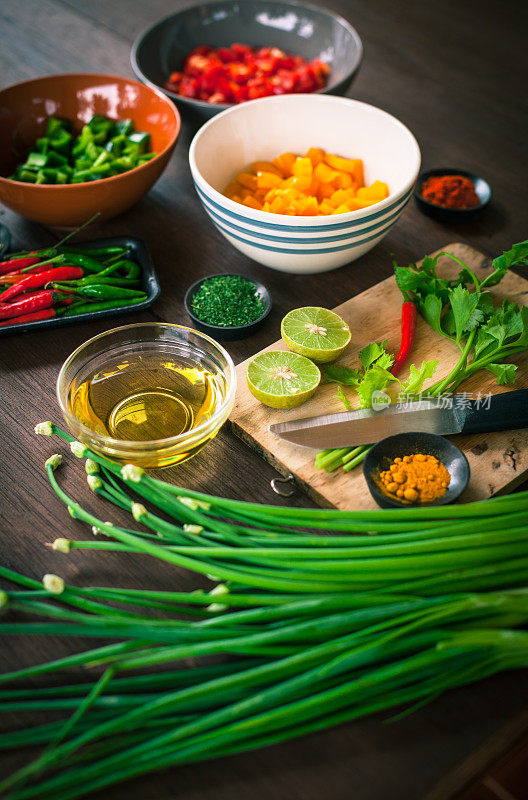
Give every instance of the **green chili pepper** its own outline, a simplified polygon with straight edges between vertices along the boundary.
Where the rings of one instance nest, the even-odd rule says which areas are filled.
[[[107,263],[113,259],[111,258],[106,261],[99,262],[99,270],[95,272],[89,266],[86,271],[94,272],[94,275],[103,276],[110,275],[121,270],[124,274],[119,277],[138,279],[141,274],[141,268],[137,263],[129,259],[125,259],[121,258],[122,253],[112,257],[120,259],[111,263]],[[82,258],[88,259],[90,264],[95,260],[90,258],[88,255],[82,256],[76,253],[63,253],[66,262],[70,265],[78,266],[77,259]]]
[[[85,271],[98,273],[104,268],[103,264],[91,256],[72,253],[64,253],[54,260],[55,263],[62,263],[74,266],[81,266]]]
[[[111,276],[101,276],[99,273],[94,275],[90,275],[75,281],[68,281],[68,286],[79,287],[96,284],[97,285],[111,285],[119,287],[131,288],[140,285],[140,281],[135,279],[130,279],[125,277]]]
[[[127,300],[139,296],[144,296],[143,292],[122,287],[104,284],[88,284],[74,287],[75,293],[81,297],[92,298],[96,300]],[[50,283],[50,287],[62,290],[72,290],[71,284]]]
[[[77,314],[89,313],[104,310],[118,308],[125,306],[138,304],[147,299],[147,295],[143,294],[142,296],[125,300],[110,300],[97,303],[80,303],[69,306],[63,309],[59,309],[57,312],[64,316],[74,316]]]
[[[99,272],[104,268],[104,264],[88,256],[75,254],[61,253],[39,263],[39,267],[47,264],[77,266],[81,267],[88,272]],[[50,248],[50,252],[54,252],[54,248]]]
[[[128,252],[130,248],[117,246],[104,248],[96,248],[84,249],[80,247],[69,246],[64,248],[62,247],[58,248],[60,253],[69,254],[83,255],[94,258],[105,257],[124,254]]]
[[[138,279],[141,274],[141,270],[140,265],[130,259],[123,259],[116,263],[112,266],[116,266],[123,271],[125,277],[129,279]]]
[[[121,269],[121,260],[110,265],[105,267],[98,273],[91,277],[97,277],[110,276],[117,272]]]

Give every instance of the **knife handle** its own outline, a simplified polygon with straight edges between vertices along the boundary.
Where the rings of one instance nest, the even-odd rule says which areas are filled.
[[[480,433],[518,429],[528,427],[528,388],[495,395],[485,395],[479,399],[468,401],[465,419],[461,433]]]

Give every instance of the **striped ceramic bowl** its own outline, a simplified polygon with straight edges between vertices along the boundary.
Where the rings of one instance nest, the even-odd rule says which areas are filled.
[[[233,107],[215,116],[198,131],[191,144],[189,158],[195,186],[206,211],[217,228],[238,250],[265,266],[291,273],[316,273],[330,270],[355,260],[375,246],[394,225],[411,196],[420,166],[420,150],[412,133],[394,117],[378,108],[352,99],[312,94],[264,98]],[[304,153],[311,147],[320,147],[333,154],[363,159],[366,185],[377,179],[389,184],[389,197],[373,206],[352,212],[326,216],[287,216],[254,210],[226,198],[221,191],[237,173],[255,160],[269,160],[284,152]]]

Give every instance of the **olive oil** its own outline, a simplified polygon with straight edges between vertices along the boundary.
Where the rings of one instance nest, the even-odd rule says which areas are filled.
[[[68,398],[68,408],[77,420],[98,434],[130,442],[146,443],[165,439],[189,432],[206,422],[214,415],[223,401],[225,392],[224,379],[220,373],[216,374],[179,353],[147,349],[141,352],[116,354],[72,382]],[[167,461],[162,453],[166,443],[160,442],[158,458],[153,453],[152,467],[181,461],[198,451],[213,434],[205,431],[203,441],[194,440],[190,449]]]

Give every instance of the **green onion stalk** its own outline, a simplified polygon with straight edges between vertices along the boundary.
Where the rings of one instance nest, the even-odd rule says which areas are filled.
[[[528,497],[527,493],[462,506],[378,511],[341,511],[274,507],[220,498],[167,484],[130,465],[122,467],[94,453],[48,422],[37,431],[62,436],[77,456],[85,459],[88,484],[106,506],[122,508],[131,515],[130,528],[100,520],[69,496],[56,478],[61,456],[54,455],[45,463],[49,481],[73,517],[89,525],[96,537],[77,541],[61,537],[50,545],[66,557],[82,557],[82,550],[112,550],[154,557],[212,580],[213,587],[189,592],[69,585],[58,575],[45,575],[41,582],[0,566],[2,619],[0,637],[38,634],[95,640],[79,652],[0,675],[0,713],[43,715],[38,724],[24,724],[0,739],[0,749],[44,746],[38,757],[0,783],[0,796],[16,800],[69,800],[155,770],[268,746],[380,711],[408,712],[450,689],[504,671],[528,666]],[[56,678],[72,668],[83,668],[82,683]]]

